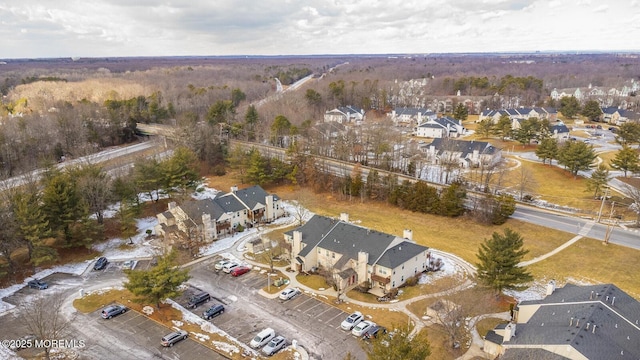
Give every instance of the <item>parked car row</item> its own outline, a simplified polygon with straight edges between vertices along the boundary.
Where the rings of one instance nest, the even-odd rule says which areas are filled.
[[[262,348],[262,353],[268,356],[271,356],[286,346],[286,339],[282,336],[278,335],[277,337],[275,331],[271,328],[266,328],[258,333],[251,341],[249,345],[255,349]]]
[[[230,274],[235,277],[242,275],[250,271],[251,267],[242,264],[236,261],[227,259],[224,259],[217,262],[213,267],[217,270],[221,270],[226,273]]]

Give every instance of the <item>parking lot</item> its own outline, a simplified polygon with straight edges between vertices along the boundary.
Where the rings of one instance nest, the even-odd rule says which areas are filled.
[[[216,271],[213,266],[215,260],[191,270],[192,278],[189,283],[194,286],[186,292],[208,291],[213,299],[192,311],[201,317],[203,311],[215,303],[222,303],[225,307],[225,313],[210,320],[214,324],[231,336],[247,345],[259,331],[267,327],[273,328],[278,335],[283,335],[290,345],[293,338],[310,353],[312,359],[343,358],[348,351],[357,359],[364,359],[365,355],[359,340],[347,332],[340,329],[340,324],[349,314],[317,299],[313,296],[304,293],[286,301],[266,298],[258,294],[259,290],[267,286],[268,279],[265,271],[254,270],[238,277],[234,277],[221,271]],[[183,305],[189,300],[186,294],[177,301]],[[279,288],[284,290],[286,286]]]
[[[119,338],[124,338],[134,342],[137,346],[142,347],[155,356],[166,359],[226,359],[222,356],[191,338],[178,342],[172,347],[163,347],[160,343],[162,337],[174,330],[161,325],[141,314],[134,311],[130,310],[123,314],[108,320],[102,319],[100,315],[102,309],[86,315],[96,319],[97,325],[111,333],[117,334]],[[122,352],[118,352],[118,358],[122,359],[126,357],[121,356]]]

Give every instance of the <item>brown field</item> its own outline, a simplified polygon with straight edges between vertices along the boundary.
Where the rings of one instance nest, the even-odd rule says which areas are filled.
[[[292,186],[281,186],[267,189],[286,200],[304,200],[305,206],[313,212],[322,215],[338,217],[340,213],[348,213],[351,221],[356,221],[360,225],[391,234],[401,235],[404,229],[413,229],[413,239],[418,243],[457,255],[473,264],[477,261],[476,254],[480,244],[494,232],[500,232],[507,227],[514,229],[524,237],[524,248],[530,250],[524,260],[531,259],[548,252],[572,238],[573,234],[566,233],[511,219],[501,226],[493,226],[481,225],[466,217],[454,218],[446,218],[396,209],[385,203],[340,201],[327,194],[316,194],[310,191]],[[640,271],[640,265],[636,260],[639,252],[614,245],[603,247],[599,241],[584,239],[554,256],[540,263],[530,266],[532,273],[539,282],[552,278],[562,282],[572,279],[594,282],[613,283],[634,296],[640,298],[640,282],[634,280]],[[588,194],[582,191],[584,180],[579,179],[575,180],[560,169],[533,163],[523,162],[528,165],[542,178],[550,179],[548,188],[553,190],[553,183],[572,182],[578,186],[565,186],[566,191],[575,197],[583,198],[585,203],[589,203]],[[226,189],[238,183],[232,173],[224,177],[209,177],[209,186],[219,189]],[[579,266],[583,264],[599,264],[600,267]],[[566,196],[568,204],[578,201]],[[602,268],[612,269],[601,272]],[[602,256],[603,250],[608,256]]]

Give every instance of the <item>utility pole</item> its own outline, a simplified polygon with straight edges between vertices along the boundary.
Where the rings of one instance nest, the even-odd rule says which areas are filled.
[[[607,228],[604,239],[604,243],[602,244],[606,245],[608,244],[610,239],[611,233],[613,229],[611,222],[612,216],[613,216],[615,201],[611,203],[613,204],[612,205],[608,223]]]
[[[601,216],[606,198],[607,198],[609,187],[607,187],[609,186],[605,187],[605,191],[603,196],[601,206],[599,211],[598,214],[596,222],[600,222]]]

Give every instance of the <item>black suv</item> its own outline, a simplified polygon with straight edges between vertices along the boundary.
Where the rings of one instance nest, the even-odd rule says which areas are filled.
[[[48,284],[41,280],[35,279],[28,282],[28,287],[30,288],[34,288],[39,290],[43,290],[48,288]]]
[[[217,304],[212,306],[207,310],[203,313],[203,318],[207,320],[208,320],[225,312],[224,306],[220,304]]]
[[[94,266],[94,270],[101,270],[107,267],[108,261],[105,257],[100,257],[96,262]]]
[[[205,292],[203,292],[192,296],[189,300],[187,307],[195,309],[199,305],[209,301],[211,298],[209,294]]]

